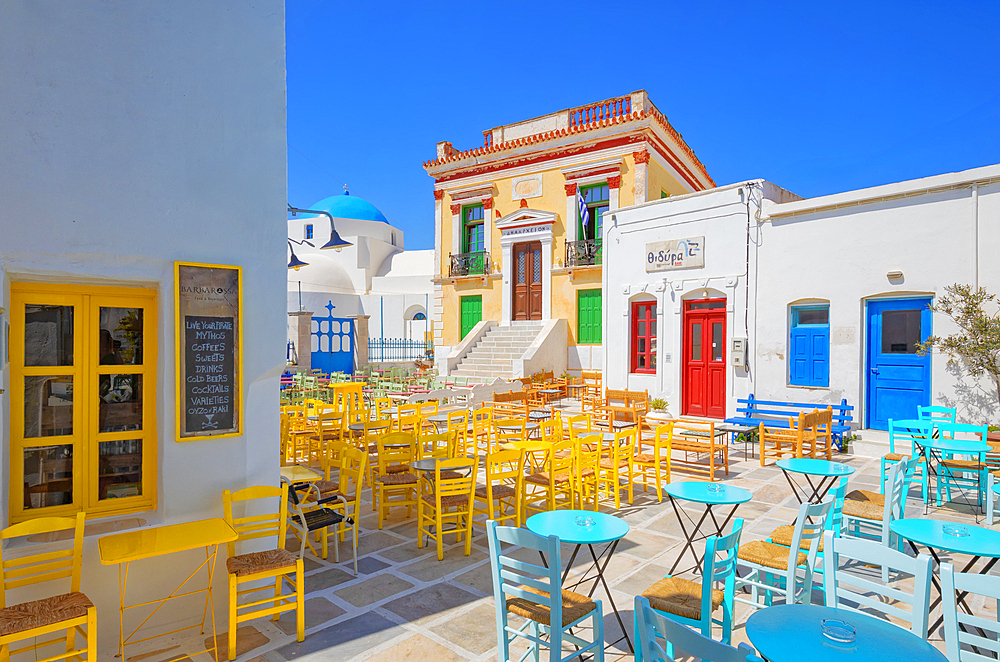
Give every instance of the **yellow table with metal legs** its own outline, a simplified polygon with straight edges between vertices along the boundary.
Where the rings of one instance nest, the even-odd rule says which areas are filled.
[[[212,645],[210,649],[218,660],[212,588],[213,576],[219,545],[237,540],[237,532],[222,517],[142,529],[103,536],[98,541],[101,564],[119,566],[119,657],[125,662],[125,646],[199,627],[204,635],[206,618],[211,613],[212,629]],[[129,569],[132,562],[200,548],[205,547],[206,559],[167,597],[130,605],[125,603]],[[206,592],[206,600],[202,618],[200,623],[144,638],[133,639],[139,631],[157,612],[169,600],[197,595]],[[126,636],[124,618],[125,610],[156,605],[135,629]],[[207,569],[208,581],[206,587],[184,591],[185,586],[203,567]],[[194,653],[180,655],[173,660],[188,658],[203,652],[198,651]]]

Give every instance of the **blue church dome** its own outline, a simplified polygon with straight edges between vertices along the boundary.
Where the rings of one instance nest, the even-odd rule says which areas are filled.
[[[344,194],[327,197],[311,206],[310,209],[327,211],[335,218],[339,218],[356,220],[388,222],[384,216],[375,206],[359,197],[350,194],[346,189]]]

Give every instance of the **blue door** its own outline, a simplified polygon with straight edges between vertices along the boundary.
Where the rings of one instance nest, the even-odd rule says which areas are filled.
[[[887,431],[889,419],[917,419],[917,407],[930,404],[930,355],[917,355],[917,343],[924,342],[931,334],[930,298],[871,300],[867,305],[867,403],[866,412],[867,428]]]
[[[327,305],[328,316],[321,318],[312,318],[313,328],[312,334],[313,340],[313,350],[311,356],[311,367],[326,373],[341,372],[353,375],[354,365],[354,350],[352,329],[353,321],[349,318],[336,318],[331,315],[334,307],[331,300]]]

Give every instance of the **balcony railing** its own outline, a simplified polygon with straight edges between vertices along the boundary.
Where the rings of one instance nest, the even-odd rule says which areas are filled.
[[[571,267],[600,265],[602,262],[602,241],[599,239],[589,239],[587,240],[566,242],[566,252],[565,263],[567,267]]]
[[[486,275],[490,275],[490,261],[488,252],[483,251],[479,252],[450,254],[450,268],[449,275],[453,277],[457,276]]]

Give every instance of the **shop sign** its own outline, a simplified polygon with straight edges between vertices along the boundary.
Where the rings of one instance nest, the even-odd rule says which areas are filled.
[[[646,271],[651,272],[690,268],[704,267],[704,236],[683,239],[646,243]]]

